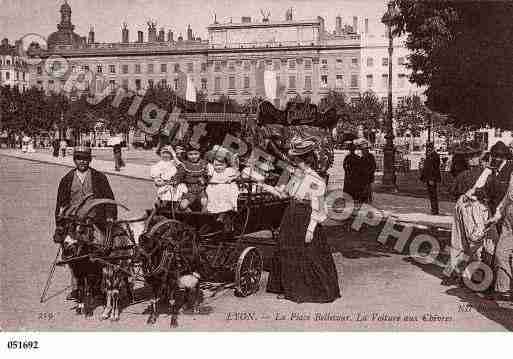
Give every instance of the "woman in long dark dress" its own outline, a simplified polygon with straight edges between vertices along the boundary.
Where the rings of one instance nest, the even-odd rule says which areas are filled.
[[[336,269],[321,222],[327,218],[327,212],[321,202],[326,189],[325,182],[315,171],[311,169],[314,159],[312,152],[315,144],[311,141],[303,141],[299,143],[293,143],[289,154],[297,159],[298,168],[303,176],[294,175],[283,191],[263,185],[271,192],[288,195],[290,199],[290,203],[285,212],[281,223],[279,237],[267,286],[267,292],[279,294],[279,299],[283,298],[299,303],[307,302],[312,303],[328,303],[340,298],[340,289]],[[308,192],[314,192],[310,189],[315,187],[315,193],[311,195],[309,200]]]

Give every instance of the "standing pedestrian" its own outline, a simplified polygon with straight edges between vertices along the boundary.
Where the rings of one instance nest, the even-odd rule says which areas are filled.
[[[365,203],[372,203],[373,196],[372,185],[375,180],[375,172],[377,167],[376,162],[374,156],[370,151],[370,145],[367,141],[363,141],[360,145],[362,149],[362,162],[363,160],[362,170],[366,173],[365,180],[365,188],[364,192],[363,197]]]
[[[262,185],[265,190],[282,197],[290,197],[290,202],[282,218],[278,240],[277,249],[272,260],[272,265],[267,286],[267,292],[278,294],[278,299],[286,299],[299,303],[331,303],[340,297],[340,289],[335,264],[328,245],[325,232],[321,223],[327,218],[327,209],[324,208],[325,182],[311,167],[316,163],[313,153],[316,142],[298,139],[292,143],[289,155],[295,158],[298,165],[298,174],[293,174],[286,186],[286,194],[272,186]],[[314,183],[316,187],[316,196],[309,193]]]
[[[67,143],[65,139],[62,139],[60,142],[60,148],[61,154],[63,158],[66,157],[67,147]]]
[[[52,141],[53,155],[54,157],[58,157],[59,156],[60,144],[58,139],[56,138],[55,137]]]
[[[438,185],[441,181],[440,164],[440,158],[434,147],[433,143],[428,143],[426,147],[426,158],[422,170],[420,180],[426,184],[431,206],[431,214],[435,215],[439,215],[438,190]]]
[[[121,144],[122,143],[118,142],[113,146],[113,152],[115,165],[115,169],[116,171],[120,171],[121,168],[125,166],[124,162],[122,158],[122,151]]]
[[[366,171],[362,171],[364,166],[361,152],[352,141],[349,145],[349,154],[345,157],[343,162],[344,174],[344,182],[343,191],[349,195],[356,203],[360,203],[364,201],[364,197],[363,195],[366,185],[365,183]]]

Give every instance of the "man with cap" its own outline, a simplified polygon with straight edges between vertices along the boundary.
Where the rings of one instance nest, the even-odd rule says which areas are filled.
[[[81,203],[84,198],[92,194],[94,198],[105,198],[114,200],[114,196],[107,177],[102,173],[90,167],[90,163],[92,159],[91,151],[90,147],[79,146],[74,149],[73,157],[75,168],[71,170],[61,179],[58,189],[55,215],[56,221],[62,208]],[[108,222],[112,223],[117,217],[117,209],[115,205],[98,206],[94,213],[93,220],[100,230],[105,231]],[[67,299],[76,299],[77,291],[75,287]]]
[[[431,205],[431,214],[438,215],[439,213],[438,194],[437,189],[438,183],[442,182],[441,181],[440,164],[440,158],[434,147],[434,144],[431,142],[426,145],[426,158],[422,170],[420,180],[426,183],[428,193]]]

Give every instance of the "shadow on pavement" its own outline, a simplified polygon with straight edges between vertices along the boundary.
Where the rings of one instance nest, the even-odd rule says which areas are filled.
[[[446,294],[452,296],[457,297],[461,303],[465,303],[468,305],[461,305],[460,310],[465,313],[465,309],[476,311],[488,319],[493,321],[501,325],[506,329],[513,332],[513,303],[497,302],[482,297],[477,293],[468,288],[464,287],[453,286],[446,291]],[[433,264],[425,264],[419,263],[411,258],[404,258],[405,261],[416,266],[425,272],[442,280],[446,278],[443,272],[443,268]],[[475,328],[475,330],[479,330],[479,328]]]

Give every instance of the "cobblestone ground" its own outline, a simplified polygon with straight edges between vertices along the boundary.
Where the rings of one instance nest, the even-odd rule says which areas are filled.
[[[318,305],[293,303],[278,299],[264,290],[267,275],[264,275],[260,292],[248,298],[236,298],[230,290],[206,299],[215,311],[207,316],[180,316],[180,330],[415,330],[513,330],[513,310],[511,304],[486,301],[467,289],[441,286],[441,269],[432,265],[420,265],[405,253],[397,253],[389,246],[382,245],[376,241],[380,228],[351,233],[343,226],[329,226],[328,233],[342,288],[342,298],[331,304]],[[57,268],[47,301],[39,304],[39,298],[57,249],[51,238],[57,184],[68,168],[0,156],[0,179],[1,211],[0,234],[1,258],[1,330],[168,330],[168,316],[164,314],[155,326],[146,326],[146,315],[142,314],[147,304],[147,291],[138,291],[142,302],[124,309],[119,322],[99,321],[101,307],[96,308],[93,318],[87,319],[74,315],[73,303],[64,301],[69,278],[68,270]],[[151,183],[117,176],[108,176],[117,199],[132,210],[122,216],[137,216],[152,205],[154,192]],[[234,312],[254,313],[256,320],[234,320]],[[338,320],[322,321],[322,312],[337,316]],[[273,250],[269,247],[262,247],[267,258]]]

